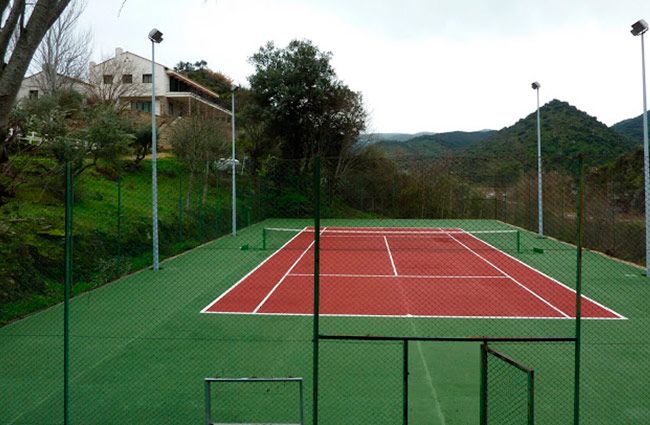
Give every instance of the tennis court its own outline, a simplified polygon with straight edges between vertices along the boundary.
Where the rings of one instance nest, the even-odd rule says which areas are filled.
[[[305,416],[312,416],[313,296],[313,219],[269,219],[165,261],[159,273],[146,269],[74,298],[71,303],[71,386],[73,423],[201,423],[204,418],[203,378],[209,377],[301,377],[305,379]],[[493,220],[417,220],[323,219],[320,242],[321,334],[429,337],[504,336],[571,336],[575,324],[514,282],[513,278],[569,316],[573,314],[576,248],[549,238],[540,240],[531,232],[521,231],[520,247],[513,227]],[[635,367],[647,359],[647,280],[632,266],[593,252],[585,252],[584,328],[583,409],[599,420],[585,419],[587,423],[647,423],[643,394],[649,371]],[[402,342],[322,341],[320,346],[319,413],[322,424],[360,423],[377,425],[401,423],[403,350]],[[1,424],[60,423],[62,391],[61,366],[63,359],[61,337],[63,306],[59,305],[0,329],[0,344],[8,355],[0,357]],[[479,343],[411,341],[409,345],[409,423],[447,425],[478,423],[479,399]],[[536,416],[540,424],[571,423],[574,344],[504,344],[492,346],[535,370]],[[237,384],[214,386],[214,421],[240,423],[296,422],[298,397],[293,385]],[[512,393],[525,394],[516,375],[504,384],[503,404]],[[622,335],[637,335],[619,344]]]
[[[338,316],[426,317],[447,318],[575,319],[575,291],[563,284],[481,239],[496,235],[502,239],[518,237],[515,231],[488,231],[469,232],[459,228],[417,228],[325,227],[320,230],[320,255],[321,315]],[[204,309],[203,313],[313,315],[314,228],[304,227],[257,267],[231,287]],[[583,296],[582,316],[591,319],[625,319],[621,315],[594,300]],[[291,229],[270,229],[289,233]]]

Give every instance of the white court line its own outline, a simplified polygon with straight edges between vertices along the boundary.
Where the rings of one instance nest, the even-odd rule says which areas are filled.
[[[391,251],[388,241],[386,236],[383,236],[390,260],[393,270],[395,276],[398,276],[398,274],[393,257]]]
[[[380,274],[376,275],[372,274],[338,274],[334,273],[330,274],[325,273],[321,273],[320,277],[335,277],[358,278],[393,278],[400,277],[398,278],[423,279],[510,279],[506,276],[500,275],[473,276],[473,275],[399,275],[394,275]],[[290,273],[289,276],[302,277],[313,277],[313,273]]]
[[[257,306],[253,311],[253,313],[258,313],[259,310],[283,282],[296,265],[297,265],[304,256],[314,244],[316,240],[312,240],[312,241],[309,245],[287,271],[282,277]],[[325,231],[326,227],[321,230],[321,235]]]
[[[532,290],[521,283],[513,277],[479,254],[460,241],[454,237],[450,235],[451,238],[488,264],[497,270],[501,273],[505,275],[510,279],[516,284],[540,300],[547,305],[567,318],[570,318],[570,316],[561,310]]]
[[[519,263],[529,269],[545,277],[559,285],[575,294],[576,290],[570,287],[565,284],[541,271],[538,270],[518,259],[505,252],[500,250],[492,245],[476,237],[470,233],[466,233],[475,239],[484,244],[513,260]],[[587,296],[582,295],[582,299],[583,298],[591,302],[609,312],[617,316],[616,320],[617,319],[627,320],[627,318],[613,310]],[[598,318],[605,320],[614,318]],[[590,318],[583,318],[581,319],[592,319]]]
[[[299,236],[304,233],[307,228],[306,226],[302,230],[290,239],[273,253],[244,276],[219,296],[199,313],[213,313],[208,311],[209,309],[219,301],[251,275],[258,269],[272,258],[281,251]]]
[[[572,317],[556,316],[480,316],[458,315],[408,315],[372,314],[345,314],[321,313],[319,316],[349,318],[416,318],[429,319],[433,318],[438,319],[481,319],[516,320],[576,320]],[[294,316],[305,317],[313,317],[313,313],[282,313],[272,312],[254,313],[250,312],[207,312],[208,314],[266,316],[283,316],[290,317]],[[595,317],[586,317],[582,320],[599,320],[610,321],[621,320],[617,318]]]

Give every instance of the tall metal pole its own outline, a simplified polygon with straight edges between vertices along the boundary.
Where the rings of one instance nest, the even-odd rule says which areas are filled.
[[[646,244],[646,276],[650,276],[650,176],[649,151],[648,128],[647,109],[646,90],[644,42],[644,35],[642,32],[641,37],[642,59],[642,74],[643,96],[643,135],[644,157],[644,172],[645,194]]]
[[[158,215],[157,184],[157,150],[156,119],[155,82],[155,44],[152,39],[152,92],[151,103],[152,125],[152,222],[153,228],[152,232],[153,236],[153,271],[159,271],[159,252],[158,229]]]
[[[232,192],[232,236],[236,236],[237,227],[236,206],[236,183],[235,144],[235,89],[231,93],[231,121],[232,127],[231,131],[232,135],[231,170]]]
[[[582,287],[583,251],[582,247],[583,241],[584,211],[585,211],[584,198],[584,156],[581,154],[579,158],[579,162],[577,212],[577,225],[576,246],[577,250],[576,267],[576,298],[575,333],[574,378],[574,425],[580,425],[580,388],[581,366],[581,340],[582,308],[581,304],[582,298]]]
[[[312,374],[312,425],[318,425],[318,404],[319,382],[319,345],[320,331],[319,327],[320,311],[320,191],[321,169],[321,159],[319,155],[314,158],[314,260],[314,273],[313,278],[314,287],[313,291],[314,295],[313,306],[313,333]]]
[[[65,165],[65,259],[64,303],[64,390],[64,424],[68,425],[70,421],[70,342],[69,319],[70,309],[69,305],[72,283],[73,250],[72,245],[73,241],[72,237],[73,191],[73,182],[70,162],[68,161]]]
[[[536,88],[537,96],[537,157],[538,179],[538,231],[539,237],[544,237],[543,221],[543,217],[542,174],[541,142],[541,129],[540,118],[539,95],[539,83]]]

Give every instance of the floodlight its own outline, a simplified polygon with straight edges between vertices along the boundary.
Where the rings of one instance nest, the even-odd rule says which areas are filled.
[[[648,25],[646,21],[642,19],[632,25],[632,28],[631,33],[635,36],[640,35],[644,33],[648,30]]]
[[[541,86],[539,82],[535,81],[536,82],[533,82],[531,86],[532,86],[532,88],[536,90],[540,88]]]
[[[149,32],[148,37],[152,42],[159,43],[163,40],[162,35],[164,34],[155,28],[154,28]]]

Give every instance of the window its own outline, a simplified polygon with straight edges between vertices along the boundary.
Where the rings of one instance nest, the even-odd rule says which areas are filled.
[[[152,74],[143,74],[142,77],[142,83],[152,83]]]
[[[132,74],[126,74],[122,75],[122,83],[126,84],[130,84],[134,81],[133,80]]]
[[[131,109],[133,110],[147,112],[151,112],[151,101],[134,101],[132,102],[131,103]]]
[[[103,74],[103,83],[106,84],[112,84],[113,82],[113,75],[109,74],[105,74],[104,76]]]
[[[38,90],[29,90],[29,99],[38,99],[39,94]]]

